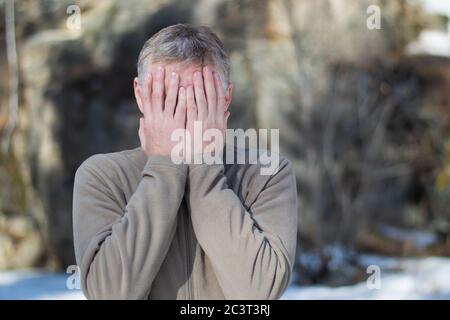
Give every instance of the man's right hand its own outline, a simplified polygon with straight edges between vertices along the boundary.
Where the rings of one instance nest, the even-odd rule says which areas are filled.
[[[142,148],[147,156],[158,155],[171,155],[172,149],[176,143],[171,140],[172,132],[177,129],[184,129],[186,116],[186,91],[184,87],[179,87],[179,75],[174,72],[170,76],[168,88],[166,96],[164,93],[165,71],[161,66],[157,71],[155,76],[149,73],[143,85],[143,91],[142,97],[144,117],[140,118],[139,136]]]

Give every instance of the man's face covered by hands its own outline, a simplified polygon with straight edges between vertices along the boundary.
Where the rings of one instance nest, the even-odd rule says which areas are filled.
[[[185,129],[189,132],[193,132],[194,122],[201,123],[202,132],[209,129],[219,130],[224,137],[227,124],[227,120],[229,116],[228,107],[231,101],[232,85],[228,85],[226,90],[213,64],[203,65],[185,62],[176,62],[166,63],[160,62],[149,64],[144,77],[140,81],[136,78],[134,82],[135,95],[139,108],[144,116],[140,120],[139,136],[141,141],[141,146],[148,156],[153,155],[170,155],[176,143],[171,138],[172,133],[178,129]]]
[[[194,81],[193,76],[196,71],[202,73],[204,66],[192,63],[185,62],[181,62],[163,63],[152,63],[148,68],[148,72],[152,74],[152,76],[156,76],[159,67],[164,68],[165,74],[164,85],[166,93],[168,89],[170,84],[170,76],[174,71],[179,77],[179,87],[183,87],[186,88],[194,85]],[[215,67],[209,63],[208,66],[211,72],[216,72]]]

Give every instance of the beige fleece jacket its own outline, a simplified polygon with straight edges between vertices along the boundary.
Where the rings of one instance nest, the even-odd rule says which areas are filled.
[[[278,299],[289,284],[294,261],[297,236],[297,195],[295,178],[291,166],[287,160],[280,157],[279,170],[272,175],[261,175],[259,164],[236,165],[175,165],[168,156],[147,157],[141,148],[121,152],[95,155],[86,160],[77,170],[75,178],[73,204],[74,237],[76,258],[80,270],[81,286],[88,299]]]

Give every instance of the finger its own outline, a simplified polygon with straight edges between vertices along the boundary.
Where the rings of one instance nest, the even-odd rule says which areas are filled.
[[[145,107],[146,109],[145,102],[145,98],[144,93],[145,95],[145,90],[141,90],[140,84],[136,89],[137,90],[136,99],[138,106],[139,106],[139,110],[141,110],[142,114],[145,114],[146,112]]]
[[[174,72],[172,72],[170,78],[170,80],[165,101],[164,108],[164,112],[172,117],[174,116],[174,112],[177,101],[178,90],[179,78],[178,74]]]
[[[174,119],[178,122],[183,124],[184,126],[186,119],[186,91],[184,87],[180,87],[178,91],[178,101],[175,112]]]
[[[197,107],[195,101],[194,94],[194,90],[192,86],[187,87],[186,95],[187,113],[187,122],[189,123],[193,123],[196,119],[197,121]]]
[[[216,112],[217,101],[216,100],[216,95],[215,82],[213,76],[213,74],[208,66],[203,67],[203,74],[204,84],[208,109],[208,114],[213,117],[215,116]]]
[[[163,110],[164,88],[164,75],[165,71],[163,67],[158,67],[158,70],[157,70],[155,79],[153,81],[151,100],[152,106],[152,111],[157,112],[162,112]]]
[[[208,112],[207,107],[207,103],[204,91],[204,87],[202,73],[198,71],[194,73],[194,90],[195,100],[196,106],[198,110],[198,119],[202,120],[206,118]]]
[[[214,74],[214,81],[216,90],[217,98],[217,112],[222,114],[226,111],[225,108],[225,95],[222,81],[221,80],[218,73],[216,71]]]
[[[142,97],[143,107],[143,111],[145,118],[147,115],[148,117],[151,112],[152,106],[151,102],[152,84],[153,77],[152,77],[151,73],[148,73],[145,80],[144,80],[142,93],[143,93]],[[138,89],[140,93],[141,92],[139,87]]]

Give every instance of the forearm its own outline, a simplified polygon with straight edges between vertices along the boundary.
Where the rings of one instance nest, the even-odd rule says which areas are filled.
[[[272,299],[280,296],[289,282],[295,248],[292,243],[296,241],[296,191],[288,190],[282,193],[285,183],[279,184],[280,189],[278,195],[276,189],[272,190],[273,195],[263,195],[255,210],[245,208],[236,194],[227,186],[226,179],[223,173],[223,166],[219,165],[200,166],[189,172],[189,202],[194,230],[200,244],[212,262],[223,290],[227,298],[251,298]]]
[[[176,228],[176,221],[178,209],[184,194],[186,177],[185,167],[170,165],[158,158],[150,159],[143,171],[142,178],[135,192],[123,209],[116,206],[113,199],[106,199],[103,194],[97,194],[95,188],[81,186],[83,179],[81,175],[76,183],[74,198],[74,211],[75,239],[91,238],[86,249],[79,255],[81,274],[82,286],[88,298],[99,299],[145,299],[149,294],[152,282],[166,255]]]

